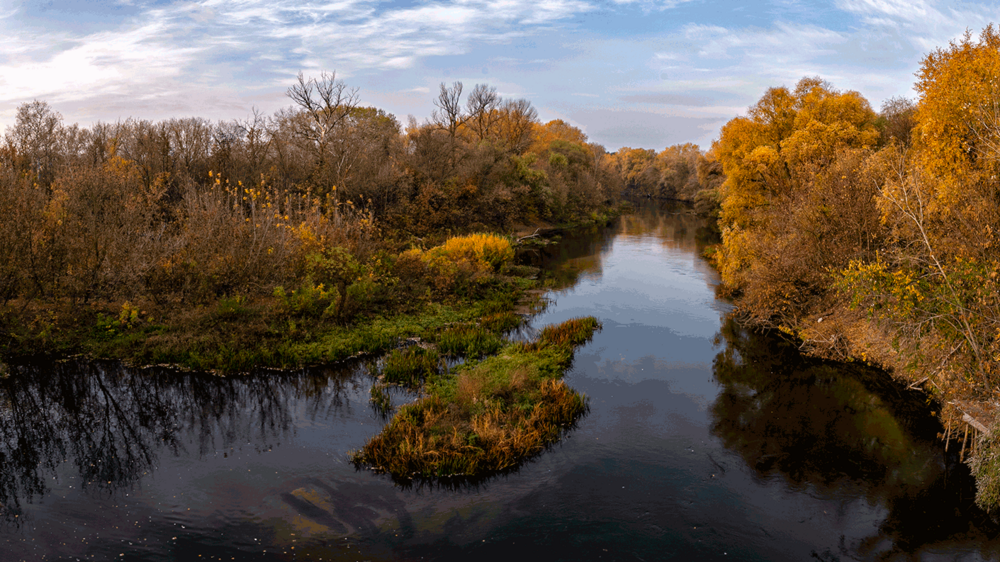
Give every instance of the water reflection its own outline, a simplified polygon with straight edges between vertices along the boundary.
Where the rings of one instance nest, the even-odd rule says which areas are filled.
[[[542,246],[531,246],[521,251],[517,257],[520,263],[542,267],[547,285],[557,290],[573,286],[583,278],[596,282],[602,277],[604,260],[613,251],[616,240],[641,237],[654,240],[665,249],[690,256],[690,263],[697,272],[704,273],[709,269],[708,264],[698,258],[706,247],[719,241],[718,231],[706,226],[704,219],[696,215],[687,205],[677,202],[661,202],[641,206],[633,213],[616,219],[607,226],[597,225],[565,231],[558,234],[554,243]]]
[[[230,378],[160,369],[131,369],[112,362],[64,361],[12,365],[10,376],[0,381],[0,517],[9,522],[23,522],[23,504],[44,497],[66,464],[72,465],[83,489],[94,488],[112,492],[131,488],[145,475],[153,471],[162,453],[200,458],[239,443],[253,443],[262,450],[292,431],[295,417],[314,419],[342,407],[344,390],[357,385],[351,365],[339,370],[315,369],[293,374],[260,373]],[[305,410],[293,413],[293,404]]]
[[[995,538],[1000,532],[1000,526],[973,505],[974,485],[968,471],[953,454],[948,457],[935,437],[941,426],[927,412],[926,396],[893,383],[884,373],[860,364],[835,364],[802,357],[794,346],[776,336],[745,329],[729,318],[723,325],[719,337],[727,344],[714,361],[714,376],[723,389],[712,407],[712,431],[727,448],[738,453],[759,480],[782,479],[790,488],[848,503],[858,496],[888,511],[874,534],[853,540],[842,547],[864,557],[887,558],[897,554],[918,552],[926,547],[939,548],[961,536],[964,547],[974,544],[981,553],[1000,554]]]
[[[397,488],[388,477],[355,471],[344,454],[377,432],[385,421],[368,405],[370,380],[355,367],[222,378],[163,370],[131,370],[111,363],[40,363],[18,367],[0,385],[0,497],[7,519],[21,526],[0,532],[0,559],[250,560],[333,559],[401,560],[434,559],[508,560],[517,556],[561,560],[716,560],[997,559],[999,526],[973,505],[972,480],[955,452],[942,453],[925,399],[858,365],[838,365],[801,358],[793,345],[721,320],[730,306],[713,298],[718,275],[698,256],[712,235],[685,208],[656,204],[615,222],[612,228],[565,234],[560,245],[540,249],[535,257],[545,276],[574,284],[549,293],[552,305],[531,320],[533,329],[580,315],[597,315],[605,328],[578,353],[567,383],[591,398],[591,412],[565,439],[514,473],[477,486]],[[396,393],[394,402],[413,398]]]

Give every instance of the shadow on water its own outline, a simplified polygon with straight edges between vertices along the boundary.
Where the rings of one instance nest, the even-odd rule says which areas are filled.
[[[23,503],[42,499],[63,463],[72,463],[84,489],[113,492],[134,487],[143,476],[153,471],[163,453],[200,458],[239,443],[254,442],[258,450],[292,432],[295,416],[321,417],[344,405],[343,391],[358,384],[353,365],[338,369],[310,369],[295,373],[261,373],[229,378],[163,369],[131,369],[114,362],[97,362],[73,360],[12,365],[10,375],[0,382],[0,517],[14,525],[23,522]],[[305,412],[292,412],[293,404],[303,403]]]
[[[748,330],[730,319],[723,324],[719,337],[726,345],[714,360],[713,371],[723,390],[711,408],[713,434],[720,438],[725,447],[739,454],[760,481],[779,477],[789,487],[833,498],[864,497],[870,504],[883,506],[887,511],[875,534],[858,540],[848,548],[863,557],[889,558],[931,546],[938,548],[953,541],[965,547],[974,543],[981,554],[1000,555],[1000,525],[974,505],[975,483],[954,450],[946,454],[936,436],[943,428],[930,414],[926,394],[898,385],[883,372],[859,363],[830,363],[801,356],[794,345],[777,335]]]

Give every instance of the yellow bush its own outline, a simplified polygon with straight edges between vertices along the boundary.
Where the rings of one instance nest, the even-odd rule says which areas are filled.
[[[515,252],[508,239],[492,234],[473,234],[466,236],[453,237],[440,246],[433,248],[424,254],[425,261],[430,263],[452,262],[452,263],[467,262],[480,270],[499,270],[502,265],[513,258]]]
[[[451,238],[443,244],[424,251],[412,249],[400,254],[398,260],[407,263],[421,263],[436,289],[447,292],[453,290],[456,285],[473,278],[496,271],[513,258],[514,252],[512,245],[506,238],[491,234],[474,234]]]

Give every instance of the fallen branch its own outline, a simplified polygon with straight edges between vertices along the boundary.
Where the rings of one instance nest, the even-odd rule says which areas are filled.
[[[515,244],[517,244],[525,240],[533,238],[537,238],[540,227],[536,228],[535,232],[530,235],[518,238],[515,242]]]

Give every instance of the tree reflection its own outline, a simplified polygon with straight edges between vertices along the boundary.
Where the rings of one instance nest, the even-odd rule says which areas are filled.
[[[642,202],[634,212],[616,219],[610,226],[593,225],[571,229],[560,233],[559,243],[538,246],[528,245],[520,250],[517,257],[518,263],[541,267],[548,286],[557,290],[575,285],[582,275],[600,278],[602,273],[603,259],[611,250],[615,239],[619,236],[648,236],[658,238],[666,247],[700,254],[707,246],[718,242],[718,232],[708,226],[704,218],[695,214],[688,204],[672,201],[668,202]],[[701,261],[696,259],[696,267],[708,267]]]
[[[0,517],[9,522],[19,523],[24,502],[31,502],[47,493],[62,464],[71,463],[82,480],[82,487],[113,491],[134,486],[143,475],[152,471],[161,453],[204,455],[237,443],[261,442],[278,439],[292,431],[292,409],[297,401],[304,400],[307,417],[323,416],[345,405],[344,392],[356,383],[349,377],[351,366],[339,371],[316,369],[293,374],[261,373],[228,378],[199,373],[183,373],[165,369],[130,369],[116,363],[73,361],[33,363],[11,367],[11,374],[0,382]]]
[[[997,551],[996,539],[1000,526],[973,505],[974,485],[966,467],[952,454],[947,456],[935,436],[940,429],[923,394],[894,384],[885,374],[862,364],[836,364],[802,357],[795,346],[775,335],[748,330],[729,318],[719,334],[726,347],[714,359],[714,373],[723,390],[712,408],[713,432],[730,449],[737,452],[760,479],[780,477],[795,489],[808,487],[830,497],[848,499],[860,493],[871,503],[883,505],[889,511],[876,534],[850,547],[865,556],[889,557],[901,553],[911,553],[929,545],[952,541],[957,536],[979,543],[980,548]]]

